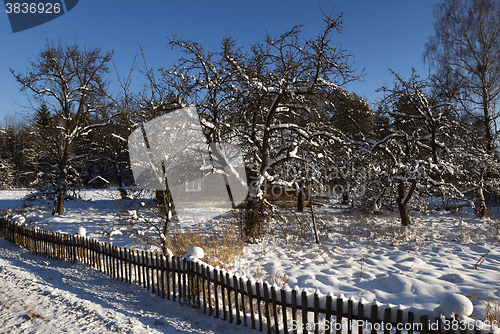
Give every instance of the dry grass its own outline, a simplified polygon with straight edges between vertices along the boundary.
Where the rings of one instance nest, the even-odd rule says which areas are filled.
[[[281,273],[283,272],[278,271],[274,273],[269,273],[261,268],[260,264],[257,268],[250,270],[249,275],[253,277],[256,281],[260,279],[272,285],[276,284],[279,288],[283,288],[289,284],[289,278],[286,272]]]
[[[175,256],[183,256],[191,247],[200,247],[206,252],[203,261],[211,265],[225,268],[236,265],[243,257],[244,242],[238,229],[232,224],[222,222],[217,224],[217,226],[211,225],[208,229],[196,228],[181,228],[176,225],[171,227],[167,243],[168,247]]]
[[[484,308],[485,311],[484,318],[479,318],[479,320],[487,322],[491,324],[500,324],[500,297],[496,297],[493,293],[487,292],[485,297],[482,296],[476,293],[473,293],[467,296],[470,299],[474,302],[476,302],[478,307]],[[473,314],[472,317],[478,319],[475,314]]]

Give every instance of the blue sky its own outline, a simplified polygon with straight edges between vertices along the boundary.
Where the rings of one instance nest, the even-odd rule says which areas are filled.
[[[143,47],[148,65],[154,68],[169,67],[180,55],[167,46],[167,37],[175,36],[200,42],[207,50],[216,51],[223,37],[230,36],[238,40],[238,44],[245,47],[262,39],[266,32],[277,35],[298,24],[304,24],[304,37],[317,35],[323,24],[319,0],[297,0],[209,1],[187,0],[183,1],[95,0],[80,0],[79,4],[68,13],[52,21],[22,32],[12,33],[6,12],[0,13],[0,126],[4,126],[9,117],[25,117],[30,115],[30,106],[27,97],[21,92],[8,68],[25,73],[30,60],[43,48],[47,39],[60,40],[64,44],[78,43],[92,48],[98,47],[105,51],[114,51],[114,60],[121,76],[126,75],[131,67],[134,56],[140,52],[139,45]],[[424,77],[428,71],[422,60],[425,44],[433,33],[433,10],[437,0],[410,1],[406,0],[322,0],[321,7],[329,14],[334,7],[336,13],[342,12],[345,29],[333,38],[334,43],[339,43],[354,56],[355,68],[364,69],[366,75],[363,82],[353,83],[345,88],[367,98],[373,108],[375,102],[381,95],[376,89],[393,82],[393,78],[388,69],[390,68],[408,78],[413,67]],[[133,79],[133,90],[139,91],[143,82],[141,75],[137,72]],[[113,71],[110,80],[116,82],[116,76]]]

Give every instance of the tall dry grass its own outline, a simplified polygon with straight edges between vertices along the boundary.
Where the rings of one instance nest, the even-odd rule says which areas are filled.
[[[244,243],[239,230],[233,225],[227,222],[222,222],[218,221],[217,225],[212,224],[208,227],[182,228],[177,225],[172,226],[167,241],[167,246],[175,256],[183,256],[191,247],[200,247],[206,252],[203,261],[211,265],[225,268],[234,266],[243,259]]]

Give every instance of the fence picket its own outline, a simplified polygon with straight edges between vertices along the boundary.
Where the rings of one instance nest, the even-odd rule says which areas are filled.
[[[211,276],[210,270],[208,265],[203,265],[204,279],[206,281],[207,295],[207,300],[203,302],[205,303],[203,304],[207,305],[208,302],[208,312],[209,316],[212,316],[213,312],[212,303],[211,285],[210,274]],[[205,314],[206,312],[206,307],[205,308]],[[204,295],[205,297],[205,293],[204,291]],[[214,286],[215,288],[215,283]]]
[[[261,289],[263,286],[262,281],[258,281],[255,283],[256,289],[256,293],[257,305],[259,324],[259,331],[262,332],[263,330],[263,324],[262,305],[261,293],[262,289]]]
[[[397,312],[397,317],[396,321],[399,325],[399,323],[403,323],[403,311],[400,309],[398,309]],[[396,327],[396,334],[402,334],[402,330],[400,328]]]
[[[175,302],[176,298],[176,272],[177,274],[178,270],[176,270],[176,263],[175,258],[171,258],[172,262],[172,270],[171,274],[172,282],[172,291],[173,299]]]
[[[353,302],[352,300],[348,300],[348,306],[347,319],[348,327],[347,325],[348,334],[352,334],[352,327],[350,324],[352,323],[353,317]]]
[[[127,249],[128,268],[128,273],[129,283],[133,283],[133,271],[134,267],[133,262],[133,251],[129,249]]]
[[[237,325],[240,325],[241,323],[240,311],[239,305],[239,301],[238,301],[240,293],[238,287],[238,280],[236,276],[233,276],[234,297],[234,301],[236,314],[236,321]]]
[[[307,296],[307,292],[304,290],[303,289],[301,296],[301,306],[302,324],[303,326],[302,333],[307,333],[308,319],[308,313]]]
[[[219,291],[220,289],[222,296],[223,294],[223,289],[221,288],[219,289],[219,287],[221,283],[220,276],[218,271],[215,267],[213,270],[214,280],[214,292],[215,304],[214,302],[215,308],[215,317],[218,318],[220,317],[219,306],[219,296],[218,289]]]
[[[271,333],[271,320],[270,311],[269,292],[269,288],[267,282],[264,282],[263,285],[264,300],[265,308],[265,312],[267,324],[267,329],[269,334]]]
[[[364,313],[364,306],[360,301],[358,304],[358,319],[361,320],[365,320]],[[359,322],[358,325],[358,334],[363,334],[364,330],[363,322]]]
[[[256,328],[255,319],[254,307],[253,298],[253,293],[252,284],[251,280],[247,280],[247,291],[249,298],[249,308],[251,325],[252,329],[255,329]]]
[[[247,298],[250,302],[251,298],[251,290],[247,290],[247,294],[245,294],[245,288],[242,277],[239,277],[239,286],[241,294],[241,306],[243,318],[243,324],[246,328],[248,326],[247,322],[246,307],[246,302]],[[245,299],[245,295],[247,295],[250,297],[246,298]]]
[[[125,263],[125,259],[124,252],[122,247],[119,247],[120,268],[120,274],[122,283],[123,282],[127,279],[125,277],[126,275],[126,268],[124,268]]]
[[[231,301],[231,283],[230,279],[229,274],[230,273],[226,272],[225,279],[227,290],[227,298],[229,317],[229,322],[232,323],[233,321],[233,309]]]
[[[166,258],[162,253],[160,256],[160,277],[161,283],[160,281],[161,289],[161,296],[164,300],[166,296],[166,286],[167,284],[165,280],[166,271],[165,266],[168,256]],[[167,281],[168,283],[168,278]]]
[[[227,320],[228,319],[226,309],[226,295],[227,291],[225,283],[225,274],[224,276],[222,270],[219,270],[220,284],[221,289],[221,293],[223,316],[223,320]]]
[[[195,299],[197,305],[195,306],[199,309],[201,309],[200,294],[201,290],[200,289],[200,267],[198,262],[196,262],[193,266],[195,269],[196,288],[196,292]],[[203,280],[203,291],[205,285]],[[206,312],[206,306],[205,308],[205,314]]]
[[[377,305],[372,305],[371,310],[371,323],[374,324],[377,322],[378,314],[378,309]],[[377,334],[377,329],[376,331],[375,326],[372,326],[371,334]]]
[[[166,296],[169,301],[170,299],[170,273],[171,273],[169,256],[168,253],[166,257],[164,257],[164,261],[162,261],[162,265],[164,266],[164,274],[163,276],[166,281]],[[164,299],[165,297],[165,292],[164,294]]]
[[[408,322],[411,326],[408,327],[410,328],[407,333],[409,334],[413,334],[414,325],[413,327],[414,321],[414,316],[413,312],[408,312]]]
[[[319,334],[319,296],[317,292],[314,295],[314,321],[314,332],[315,334]]]
[[[325,334],[331,334],[332,316],[332,301],[333,299],[331,295],[327,295],[326,298],[325,311],[325,323],[326,325]]]
[[[427,334],[428,332],[428,324],[429,324],[428,320],[428,316],[426,315],[420,317],[420,321],[422,325],[422,329],[421,334]]]
[[[274,285],[272,286],[271,287],[271,297],[272,301],[271,305],[273,313],[273,318],[275,330],[275,333],[279,333],[279,318],[277,310],[277,303],[276,290]]]
[[[156,288],[155,290],[156,285],[155,278],[155,263],[156,265],[154,254],[149,252],[148,253],[148,262],[147,262],[150,267],[148,271],[149,274],[150,272],[150,277],[149,279],[151,283],[151,290],[153,294],[156,294]]]
[[[391,308],[386,308],[384,312],[384,323],[387,324],[391,323],[391,316],[392,312]],[[384,326],[384,334],[390,334],[391,330],[390,331],[389,326]]]
[[[186,294],[187,290],[186,289],[186,278],[185,261],[181,261],[180,257],[177,257],[177,261],[179,270],[178,282],[179,288],[179,301],[183,300],[181,301],[185,304],[187,299]]]
[[[201,276],[200,278],[202,282],[202,286],[203,306],[203,311],[205,315],[207,312],[207,301],[206,294],[207,290],[206,287],[207,283],[209,285],[209,281],[206,276],[206,267],[203,263],[201,266]],[[196,268],[198,273],[200,269],[198,262]],[[209,290],[209,286],[208,287]]]
[[[161,262],[161,255],[160,255],[157,253],[156,252],[155,258],[156,272],[157,290],[157,294],[158,296],[162,296],[163,292],[162,293],[163,286],[162,281],[163,283],[163,280],[161,276],[162,274],[160,260]]]
[[[294,325],[292,331],[293,334],[297,334],[297,292],[298,290],[297,289],[293,289],[291,292],[291,299],[292,317],[292,321]]]
[[[142,251],[141,256],[142,261],[139,263],[142,273],[142,278],[143,286],[144,288],[150,290],[146,287],[148,287],[149,281],[147,275],[146,277],[147,265],[146,252],[144,251]]]
[[[339,297],[337,298],[336,315],[336,323],[342,324],[343,312],[343,299]],[[342,326],[337,326],[336,334],[342,334]]]
[[[288,330],[287,311],[286,313],[287,307],[287,301],[286,292],[284,289],[280,289],[281,291],[281,302],[283,321],[283,331],[285,334],[289,334]]]

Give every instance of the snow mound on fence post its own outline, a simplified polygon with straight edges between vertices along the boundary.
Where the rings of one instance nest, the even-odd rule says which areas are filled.
[[[456,316],[470,316],[473,312],[473,305],[471,301],[465,296],[458,294],[451,294],[444,297],[441,302],[439,309],[441,314],[442,314],[447,318],[452,318]]]
[[[192,247],[185,253],[184,258],[188,260],[201,259],[204,257],[205,253],[203,249],[199,247]]]
[[[81,237],[86,237],[86,233],[87,233],[86,229],[83,227],[79,227],[76,234]]]

